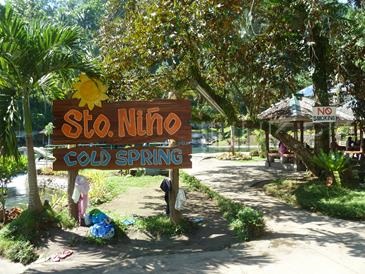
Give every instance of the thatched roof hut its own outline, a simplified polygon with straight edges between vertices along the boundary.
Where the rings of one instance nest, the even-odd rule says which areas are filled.
[[[313,99],[305,97],[298,99],[293,97],[291,98],[287,98],[280,101],[258,115],[259,119],[266,120],[274,123],[293,122],[298,122],[311,123],[312,121],[313,107],[316,105]],[[337,123],[345,123],[354,122],[356,119],[352,110],[348,104],[344,104],[336,109]]]

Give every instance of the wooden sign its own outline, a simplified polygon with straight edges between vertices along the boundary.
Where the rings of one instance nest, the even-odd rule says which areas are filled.
[[[90,147],[85,146],[71,149],[54,149],[54,155],[57,159],[53,164],[53,170],[73,170],[89,168],[98,169],[129,169],[133,167],[156,168],[191,168],[192,166],[190,155],[193,152],[191,146],[163,147],[136,147],[113,149],[94,147]]]
[[[101,108],[96,106],[92,111],[85,107],[78,107],[78,100],[59,100],[53,102],[53,111],[55,128],[52,137],[52,144],[87,144],[91,143],[114,144],[131,144],[146,143],[173,139],[177,141],[191,141],[191,127],[189,123],[191,118],[191,103],[187,100],[170,100],[148,101],[131,101],[112,103],[103,103]]]
[[[322,106],[318,107],[313,107],[313,112],[312,117],[313,123],[323,123],[328,122],[333,123],[331,122],[336,122],[336,107]]]

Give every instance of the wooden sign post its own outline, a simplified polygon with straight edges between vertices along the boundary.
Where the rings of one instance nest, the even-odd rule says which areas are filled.
[[[85,107],[78,107],[78,100],[53,101],[54,127],[52,138],[52,143],[57,145],[76,144],[78,147],[54,149],[56,160],[53,164],[53,170],[59,170],[76,171],[80,169],[90,168],[97,169],[129,169],[138,167],[149,168],[169,168],[174,175],[170,175],[173,180],[170,205],[171,219],[176,223],[182,215],[174,209],[178,185],[178,178],[179,168],[192,168],[190,156],[192,152],[191,145],[149,146],[149,143],[158,142],[165,142],[169,140],[186,143],[191,141],[191,128],[190,124],[191,114],[191,103],[187,100],[130,101],[111,103],[103,103],[101,107],[90,110]]]

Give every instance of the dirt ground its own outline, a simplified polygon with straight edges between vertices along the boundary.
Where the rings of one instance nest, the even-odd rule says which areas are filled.
[[[42,265],[48,269],[52,263],[55,271],[59,270],[62,264],[77,264],[79,262],[87,263],[103,264],[117,260],[134,258],[145,256],[161,254],[160,255],[204,251],[212,251],[221,250],[230,247],[234,244],[239,242],[220,213],[214,201],[210,200],[206,195],[198,192],[193,191],[191,192],[186,192],[187,196],[186,208],[182,212],[184,217],[191,218],[198,217],[202,217],[203,219],[198,228],[189,235],[183,235],[170,238],[157,238],[146,233],[137,232],[132,226],[128,231],[127,237],[109,245],[98,245],[87,241],[86,238],[89,230],[85,227],[80,227],[67,231],[55,230],[51,232],[47,241],[45,241],[40,249],[40,258],[28,267],[28,273],[41,271]],[[114,216],[151,216],[160,214],[165,212],[165,204],[163,193],[157,185],[152,187],[138,188],[131,188],[110,202],[100,205],[98,208],[105,212],[112,212]],[[64,250],[72,250],[74,254],[59,262],[51,262],[48,258],[63,251]]]

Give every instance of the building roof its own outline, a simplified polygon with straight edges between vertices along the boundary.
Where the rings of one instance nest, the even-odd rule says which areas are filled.
[[[315,104],[314,100],[307,97],[302,97],[300,100],[293,96],[292,98],[287,98],[282,100],[275,104],[271,107],[260,113],[258,116],[259,119],[266,120],[273,122],[290,122],[299,121],[308,122],[312,122],[312,118],[313,108]],[[348,104],[344,104],[344,105],[336,108],[337,123],[343,123],[352,122],[356,120],[352,110]]]

